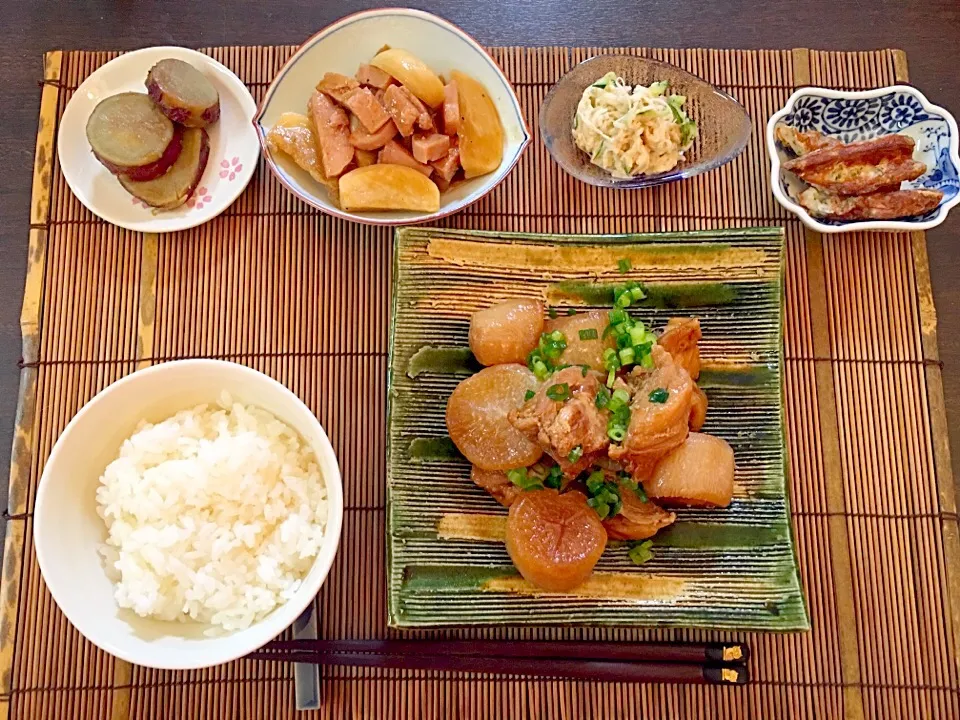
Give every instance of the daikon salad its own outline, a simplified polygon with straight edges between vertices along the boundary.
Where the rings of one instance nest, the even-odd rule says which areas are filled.
[[[573,123],[572,135],[577,147],[589,155],[592,163],[607,171],[615,178],[625,178],[671,170],[684,159],[684,152],[690,148],[697,136],[697,124],[682,110],[687,97],[680,95],[666,95],[670,84],[666,81],[655,82],[648,86],[632,86],[610,71],[583,91]]]

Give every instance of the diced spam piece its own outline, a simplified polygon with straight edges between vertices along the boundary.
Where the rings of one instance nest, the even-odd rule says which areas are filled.
[[[402,136],[407,137],[413,134],[415,124],[419,118],[420,114],[419,110],[410,99],[409,94],[405,92],[401,86],[389,86],[384,93],[383,104]]]
[[[368,64],[361,64],[355,76],[360,83],[367,86],[379,89],[384,89],[390,85],[393,81],[392,76],[380,69]]]
[[[395,140],[390,140],[379,153],[378,162],[388,164],[401,165],[417,170],[428,177],[432,174],[433,170],[431,166],[423,164],[417,161],[410,152]]]
[[[401,85],[401,90],[418,110],[417,127],[422,130],[434,130],[433,117],[426,105],[407,88]]]
[[[398,133],[397,129],[392,120],[388,120],[380,129],[373,133],[369,133],[360,126],[351,131],[349,139],[351,144],[358,149],[371,151],[376,150],[382,147]]]
[[[460,110],[459,106],[457,85],[455,81],[452,81],[444,86],[443,121],[443,130],[446,135],[456,135],[459,129],[460,121]]]
[[[316,88],[326,94],[352,112],[368,132],[373,133],[380,129],[390,119],[387,113],[368,88],[362,87],[355,79],[336,73],[326,73]]]
[[[460,169],[459,150],[455,147],[451,147],[441,158],[431,163],[436,172],[436,178],[441,178],[448,184],[452,180],[456,173]]]
[[[353,78],[337,73],[327,72],[315,88],[324,93],[340,104],[345,104],[347,98],[353,93],[360,88],[360,83]]]
[[[445,192],[450,188],[451,182],[436,174],[434,174],[431,178],[438,188],[440,192]]]
[[[412,153],[414,158],[419,162],[424,164],[438,160],[445,156],[450,147],[450,142],[448,136],[436,133],[428,134],[417,134],[413,136],[412,145]]]
[[[308,102],[308,110],[313,123],[321,153],[321,158],[324,174],[329,178],[338,177],[353,160],[354,148],[349,141],[349,120],[345,111],[336,105],[323,93],[317,90]]]

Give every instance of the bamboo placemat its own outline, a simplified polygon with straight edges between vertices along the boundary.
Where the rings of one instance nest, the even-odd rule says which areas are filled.
[[[338,668],[323,679],[324,708],[311,717],[491,718],[495,717],[792,718],[960,718],[960,548],[924,233],[822,237],[806,230],[773,202],[762,125],[799,84],[865,89],[908,79],[903,52],[657,50],[618,48],[671,61],[731,92],[756,120],[751,144],[735,162],[692,180],[640,192],[612,192],[577,184],[563,174],[536,140],[512,175],[494,193],[444,224],[452,227],[537,232],[593,233],[784,225],[787,237],[785,395],[793,519],[812,630],[801,634],[744,634],[754,651],[754,684],[744,688],[621,685]],[[16,427],[0,601],[0,718],[294,718],[292,667],[244,661],[197,672],[160,672],[117,662],[78,636],[58,610],[41,580],[33,548],[31,512],[42,465],[58,435],[75,412],[104,386],[140,367],[180,357],[215,356],[250,364],[285,383],[313,409],[328,431],[342,465],[346,506],[340,554],[318,600],[321,634],[329,638],[386,636],[384,550],[385,404],[392,239],[390,231],[348,224],[318,214],[292,197],[261,167],[247,191],[223,216],[195,230],[162,236],[140,235],[99,222],[70,194],[54,160],[57,121],[77,84],[116,53],[58,52],[46,54],[31,211],[29,266],[22,317],[24,356]],[[517,88],[532,129],[546,90],[571,66],[600,48],[499,48],[491,51]],[[707,632],[528,628],[418,633],[453,637],[683,639],[731,636]],[[238,73],[258,98],[294,47],[214,48],[208,52]]]

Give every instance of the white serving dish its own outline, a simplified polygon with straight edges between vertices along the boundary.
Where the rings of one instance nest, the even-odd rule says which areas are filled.
[[[342,484],[336,456],[323,429],[311,411],[286,387],[258,371],[233,363],[204,359],[192,359],[156,365],[126,377],[106,388],[80,410],[63,431],[48,459],[39,484],[34,513],[34,542],[43,579],[61,610],[82,635],[108,653],[135,664],[164,669],[194,669],[231,661],[260,647],[286,629],[314,599],[331,568],[339,543],[343,509]],[[298,431],[315,452],[327,488],[328,516],[324,542],[311,570],[293,597],[250,628],[213,637],[204,634],[209,624],[168,622],[142,618],[130,610],[119,608],[114,599],[114,586],[106,572],[98,549],[106,539],[106,528],[96,509],[96,490],[105,467],[117,456],[120,446],[143,418],[154,423],[202,403],[215,403],[224,390],[236,401],[264,408]]]
[[[348,220],[377,225],[397,225],[427,222],[455,213],[480,199],[500,183],[515,165],[530,140],[530,134],[515,92],[503,73],[490,56],[475,40],[455,25],[427,12],[399,7],[360,12],[341,19],[312,36],[282,68],[269,87],[254,121],[268,166],[282,184],[303,201],[324,212]],[[367,62],[385,45],[405,49],[418,56],[437,73],[446,77],[455,69],[469,74],[487,88],[497,108],[505,132],[505,148],[502,162],[494,172],[460,183],[441,195],[440,210],[434,213],[399,211],[345,212],[333,203],[328,191],[288,158],[270,151],[263,138],[284,112],[306,113],[306,105],[318,82],[325,72],[338,72],[352,77],[361,63]]]
[[[777,201],[810,228],[823,233],[835,233],[876,230],[899,231],[924,230],[935,227],[945,220],[950,209],[960,202],[958,131],[956,120],[947,110],[930,102],[919,90],[910,86],[900,85],[862,91],[844,91],[815,87],[802,88],[793,93],[785,105],[768,120],[766,131],[767,147],[771,162],[771,186]],[[916,142],[914,157],[927,165],[927,173],[913,181],[904,183],[903,188],[940,189],[945,194],[937,208],[925,216],[888,220],[834,220],[814,217],[790,196],[806,186],[781,166],[792,156],[775,141],[774,128],[781,120],[801,130],[815,130],[845,142],[855,142],[893,133],[906,134]]]
[[[256,105],[249,91],[234,73],[211,57],[191,49],[176,47],[151,47],[123,54],[98,69],[84,81],[72,96],[61,118],[57,146],[61,169],[68,184],[81,203],[102,219],[129,230],[156,233],[184,230],[207,222],[221,213],[234,202],[252,178],[259,155],[258,136],[250,123],[256,112]],[[158,211],[148,207],[125,191],[117,179],[94,156],[85,135],[87,121],[95,106],[104,98],[123,92],[146,92],[145,79],[152,66],[163,58],[176,58],[192,64],[210,80],[219,92],[221,111],[220,120],[207,128],[210,140],[209,160],[197,189],[187,203],[173,210]]]

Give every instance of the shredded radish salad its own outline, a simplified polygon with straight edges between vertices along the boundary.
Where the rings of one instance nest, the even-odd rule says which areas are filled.
[[[576,145],[590,156],[592,163],[609,172],[618,179],[668,171],[677,166],[697,137],[697,124],[684,112],[685,95],[666,95],[669,88],[668,81],[655,82],[648,86],[631,86],[613,72],[609,72],[587,88],[581,97],[573,123],[572,133]]]

